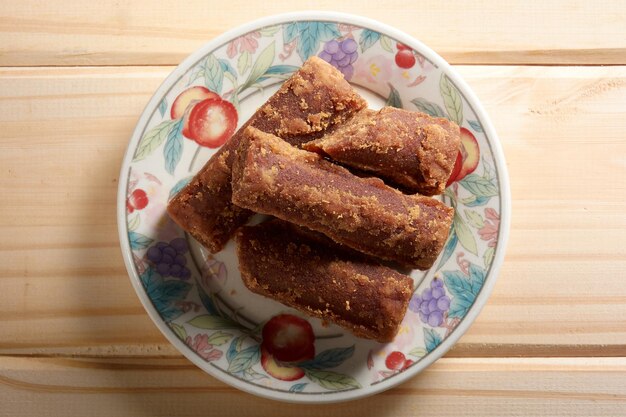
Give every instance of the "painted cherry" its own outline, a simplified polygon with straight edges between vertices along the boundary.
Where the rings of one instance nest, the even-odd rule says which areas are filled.
[[[398,42],[397,44],[396,42],[396,47],[398,50],[399,51],[405,50],[409,50],[411,49],[407,46],[403,44]]]
[[[140,210],[144,208],[148,205],[149,200],[147,195],[145,191],[141,189],[135,189],[128,198],[127,207],[129,206],[136,210]]]
[[[406,359],[405,355],[401,352],[397,351],[393,351],[386,357],[385,364],[389,370],[400,370],[405,367]]]
[[[416,64],[416,59],[412,51],[408,49],[404,49],[398,51],[395,56],[395,61],[398,67],[406,69],[412,68]]]

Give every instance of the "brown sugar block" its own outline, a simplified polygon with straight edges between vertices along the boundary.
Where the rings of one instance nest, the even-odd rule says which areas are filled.
[[[384,342],[392,341],[405,314],[413,289],[413,280],[409,277],[344,248],[328,239],[326,243],[298,232],[299,227],[280,220],[275,219],[255,226],[247,226],[240,229],[236,236],[239,265],[243,281],[247,288],[256,293],[273,299],[315,317],[332,322],[352,331],[357,336]]]
[[[426,114],[389,107],[385,107],[379,111],[365,110],[329,134],[303,145],[304,149],[321,153],[346,166],[373,173],[402,187],[409,191],[429,195],[441,194],[452,171],[459,148],[460,136],[459,126],[443,118],[434,118]]]
[[[238,227],[246,223],[253,212],[236,206],[231,201],[231,170],[243,129],[248,126],[254,126],[262,131],[274,134],[294,145],[299,145],[320,136],[328,129],[349,119],[353,114],[366,106],[366,102],[352,88],[339,71],[324,61],[316,57],[312,57],[295,73],[281,87],[205,165],[184,189],[179,192],[168,204],[168,213],[176,223],[214,253],[220,251]]]
[[[453,216],[453,209],[434,199],[419,195],[406,195],[384,184],[380,179],[357,177],[344,168],[325,160],[321,155],[294,148],[276,136],[249,127],[244,133],[239,156],[233,168],[233,202],[239,206],[277,217],[322,233],[337,242],[364,253],[380,258],[396,262],[407,267],[425,269],[431,267],[446,241]]]

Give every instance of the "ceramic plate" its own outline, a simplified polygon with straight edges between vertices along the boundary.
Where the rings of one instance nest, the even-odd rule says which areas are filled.
[[[394,386],[412,377],[443,355],[470,326],[489,296],[503,258],[510,217],[509,185],[503,155],[493,128],[480,103],[460,77],[440,56],[410,36],[375,21],[348,15],[315,12],[283,15],[253,22],[218,37],[182,62],[157,90],[141,116],[129,144],[122,167],[118,199],[119,232],[124,258],[132,283],[151,318],[174,346],[199,367],[217,378],[240,389],[263,397],[301,403],[344,401],[370,395]],[[222,143],[218,139],[200,144],[185,137],[181,106],[184,96],[176,103],[177,96],[193,87],[200,96],[210,90],[234,105],[237,112],[217,122],[216,131],[238,122],[239,127],[311,55],[321,56],[337,66],[374,108],[389,105],[449,118],[462,126],[464,164],[441,199],[457,209],[448,242],[431,270],[412,272],[416,287],[399,333],[392,343],[382,344],[357,338],[335,325],[323,326],[319,320],[306,317],[280,304],[249,292],[241,283],[232,241],[221,253],[211,255],[173,223],[166,214],[167,200],[185,185]],[[282,331],[291,334],[294,346],[313,345],[314,357],[289,365],[264,353],[264,347],[276,345]],[[309,326],[314,332],[315,340],[306,337]]]

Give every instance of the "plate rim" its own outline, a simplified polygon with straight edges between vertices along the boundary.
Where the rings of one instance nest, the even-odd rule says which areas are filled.
[[[362,16],[346,13],[310,10],[273,15],[254,20],[227,31],[204,44],[188,56],[169,74],[155,91],[139,117],[127,146],[120,170],[117,198],[117,224],[121,250],[127,272],[132,285],[149,317],[165,337],[180,353],[205,372],[220,381],[247,393],[272,400],[304,404],[322,404],[342,402],[367,397],[385,391],[401,384],[414,377],[444,355],[469,329],[485,305],[493,290],[502,265],[510,232],[511,210],[511,196],[508,172],[503,150],[491,120],[473,91],[452,66],[433,50],[414,37],[387,24]],[[363,389],[329,393],[325,395],[303,395],[299,393],[288,393],[262,389],[218,370],[211,370],[211,364],[204,361],[179,339],[159,315],[136,275],[132,258],[132,252],[127,237],[125,205],[129,168],[134,152],[134,146],[140,139],[141,133],[153,112],[157,107],[163,95],[174,86],[175,82],[183,75],[200,59],[226,42],[261,27],[281,24],[294,21],[330,21],[350,24],[383,33],[419,51],[438,66],[462,91],[478,117],[491,147],[498,176],[500,192],[500,227],[497,248],[490,269],[490,273],[476,299],[462,321],[444,341],[418,363],[395,377]]]

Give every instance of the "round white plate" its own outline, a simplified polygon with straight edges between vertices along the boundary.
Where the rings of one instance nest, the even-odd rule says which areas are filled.
[[[390,388],[412,377],[443,355],[469,327],[489,297],[502,261],[510,222],[510,194],[504,158],[497,136],[483,108],[467,85],[441,57],[418,41],[393,28],[365,18],[335,13],[306,12],[272,17],[247,24],[214,39],[180,64],[157,90],[141,116],[129,144],[121,170],[118,197],[118,226],[123,255],[133,286],[153,321],[174,346],[200,368],[217,378],[240,389],[266,398],[305,403],[334,402],[364,397]],[[412,271],[416,289],[398,335],[392,343],[384,344],[360,339],[333,325],[328,326],[270,300],[251,293],[242,285],[232,242],[221,252],[212,256],[170,220],[166,212],[167,202],[200,168],[215,151],[182,136],[182,119],[171,119],[171,106],[179,94],[193,86],[204,86],[236,106],[239,126],[310,56],[323,54],[324,49],[333,49],[335,41],[357,49],[351,62],[341,68],[346,77],[373,107],[391,105],[449,118],[463,127],[464,167],[456,181],[448,187],[442,200],[456,208],[453,227],[446,245],[431,271]],[[315,358],[301,363],[281,364],[261,352],[276,340],[262,340],[264,325],[276,331],[292,325],[291,330],[311,325],[315,335]],[[167,249],[189,272],[171,274],[150,260],[149,249]]]

